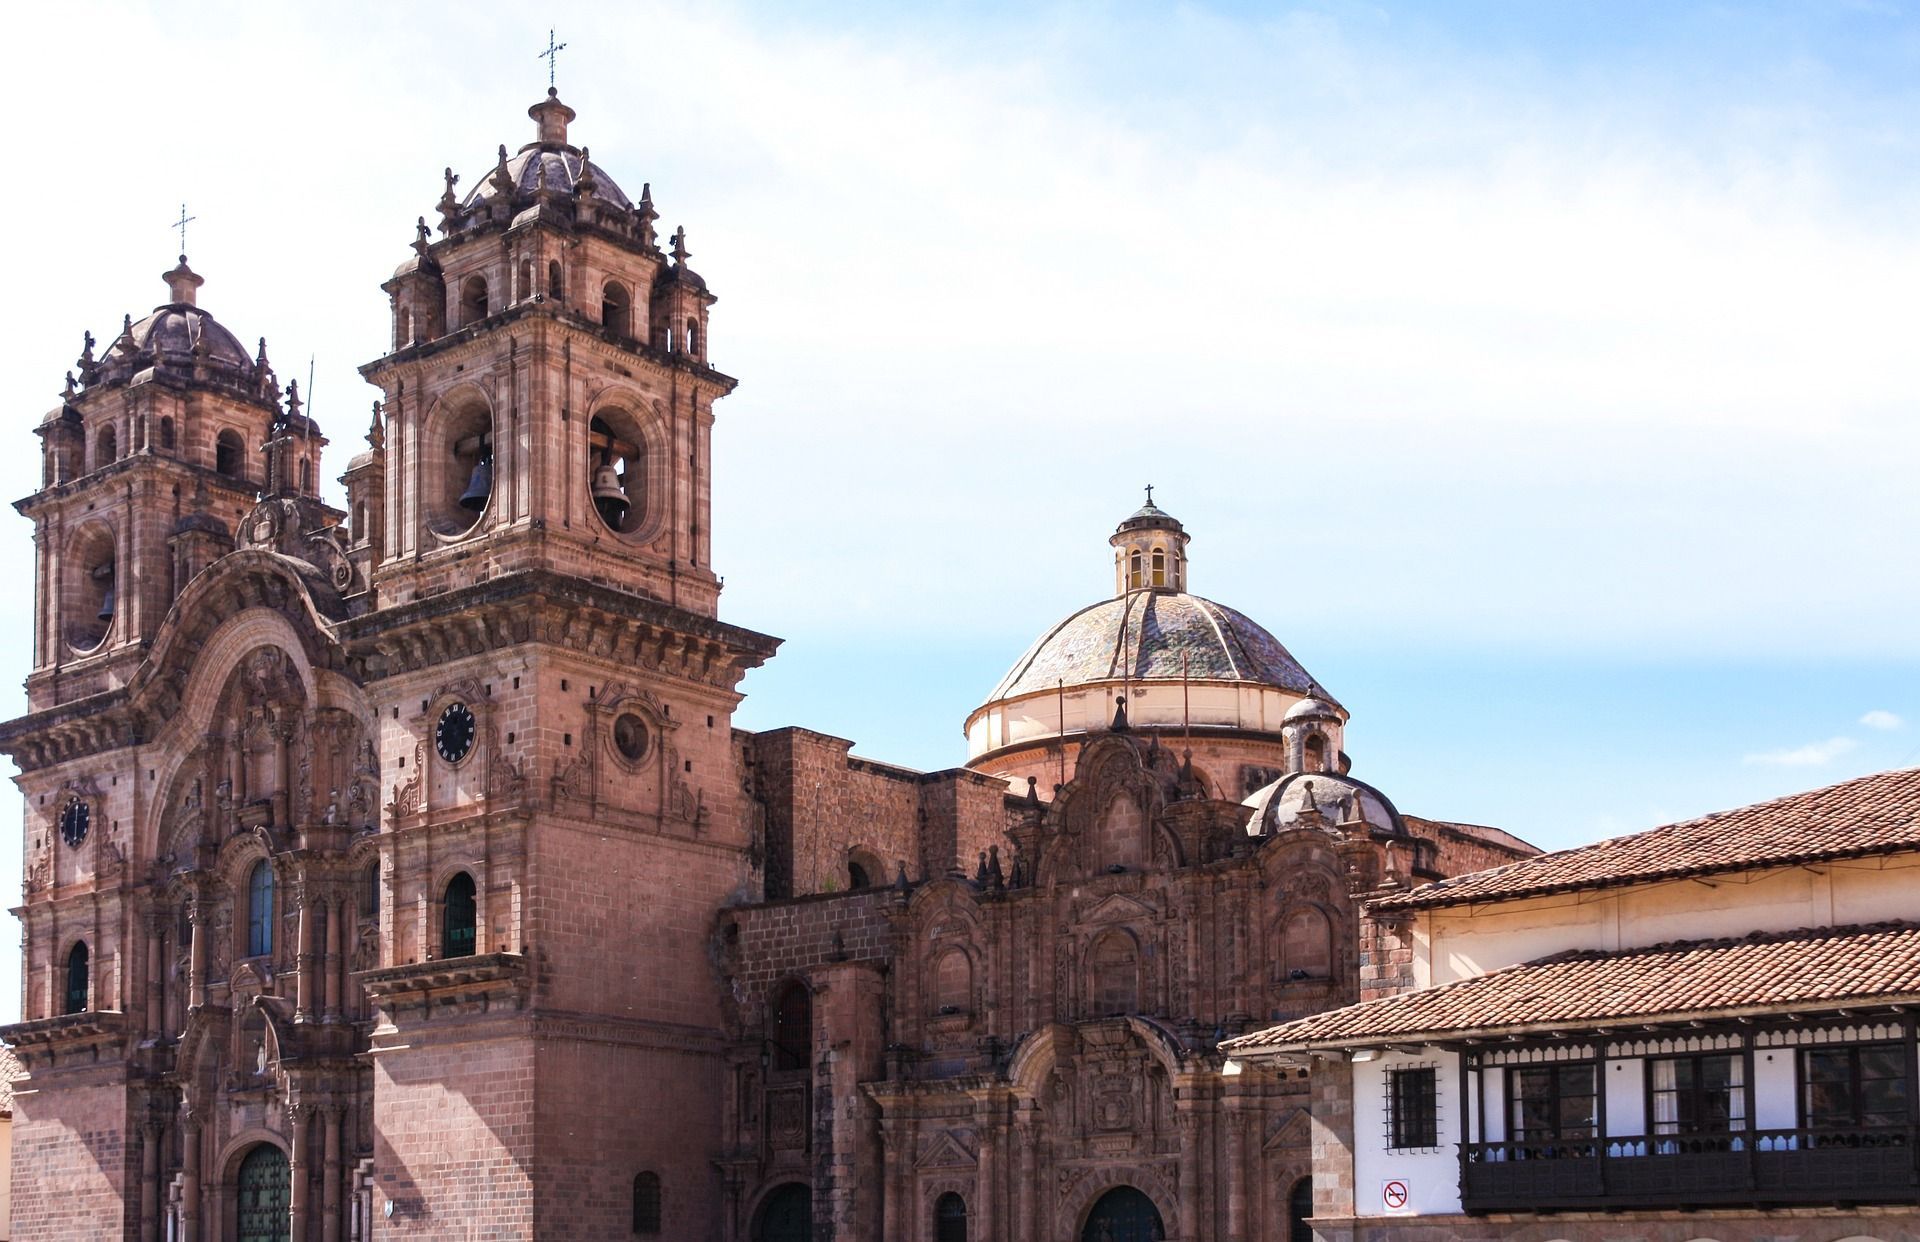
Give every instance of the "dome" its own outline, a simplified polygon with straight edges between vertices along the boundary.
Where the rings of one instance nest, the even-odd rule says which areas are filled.
[[[547,190],[556,196],[576,194],[582,168],[591,170],[590,185],[594,196],[624,210],[631,209],[632,203],[611,177],[580,150],[572,147],[535,143],[525,147],[505,162],[507,176],[514,188],[514,202],[531,201],[539,189],[543,171]],[[469,212],[496,199],[501,191],[496,179],[497,170],[483,177],[462,202],[462,207]]]
[[[232,367],[244,369],[252,367],[252,358],[236,337],[208,313],[194,305],[175,303],[156,308],[150,315],[130,325],[131,349],[126,348],[124,336],[111,351],[116,354],[156,354],[171,359],[192,360],[197,354]]]
[[[1311,696],[1302,700],[1287,711],[1282,720],[1287,721],[1326,720],[1337,722],[1344,720],[1342,711],[1322,698]]]
[[[1266,836],[1303,826],[1320,827],[1363,822],[1373,828],[1403,836],[1407,831],[1396,808],[1386,796],[1364,782],[1342,774],[1324,771],[1292,773],[1255,792],[1242,803],[1254,809],[1247,828],[1249,835]]]
[[[1201,597],[1153,589],[1104,600],[1076,612],[1048,630],[1007,673],[989,697],[989,702],[1096,682],[1146,680],[1254,683],[1308,696],[1318,691],[1311,677],[1272,634],[1241,613]]]
[[[1125,532],[1144,529],[1157,529],[1173,531],[1183,531],[1181,523],[1152,502],[1149,488],[1148,501],[1119,524],[1117,532]]]

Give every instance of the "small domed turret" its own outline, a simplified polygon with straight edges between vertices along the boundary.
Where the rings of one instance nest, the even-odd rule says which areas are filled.
[[[1181,592],[1186,590],[1186,550],[1189,538],[1180,522],[1153,504],[1150,484],[1146,489],[1146,503],[1120,523],[1110,541],[1116,552],[1116,595],[1123,596],[1133,590],[1158,589]]]

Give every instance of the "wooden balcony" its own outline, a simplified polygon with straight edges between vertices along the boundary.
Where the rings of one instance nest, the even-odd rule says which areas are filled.
[[[1775,1207],[1920,1202],[1920,1128],[1909,1126],[1844,1130],[1772,1129],[1720,1133],[1466,1144],[1462,1155],[1462,1203],[1469,1213],[1733,1206]]]

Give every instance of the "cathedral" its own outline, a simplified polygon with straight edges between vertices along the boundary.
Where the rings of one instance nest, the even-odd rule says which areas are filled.
[[[34,525],[36,603],[27,714],[0,727],[24,794],[23,1021],[0,1031],[25,1070],[14,1086],[13,1237],[190,1242],[491,1238],[816,1242],[1289,1242],[1312,1200],[1307,1085],[1294,1072],[1229,1061],[1223,1040],[1366,998],[1404,974],[1404,950],[1370,923],[1362,901],[1534,853],[1503,831],[1412,816],[1349,771],[1346,709],[1255,621],[1193,593],[1188,531],[1149,496],[1108,538],[1113,592],[1045,630],[965,722],[965,765],[926,773],[851,755],[852,742],[795,727],[754,734],[731,723],[749,672],[774,656],[779,640],[722,619],[710,544],[715,406],[737,382],[714,366],[713,292],[692,267],[683,229],[663,238],[649,186],[632,196],[574,140],[575,113],[551,91],[531,108],[532,139],[447,188],[389,280],[390,348],[361,369],[380,396],[337,508],[322,497],[324,434],[266,355],[210,314],[184,255],[153,312],[85,345],[58,403],[40,422],[42,485],[16,506]]]

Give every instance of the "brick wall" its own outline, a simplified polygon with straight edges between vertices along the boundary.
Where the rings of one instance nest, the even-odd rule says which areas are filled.
[[[124,1195],[135,1182],[134,1149],[128,1141],[129,1101],[123,1068],[115,1066],[109,1069],[36,1070],[32,1079],[18,1084],[12,1126],[12,1238],[25,1242],[122,1237],[135,1222],[128,1220]]]

